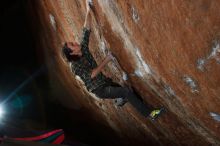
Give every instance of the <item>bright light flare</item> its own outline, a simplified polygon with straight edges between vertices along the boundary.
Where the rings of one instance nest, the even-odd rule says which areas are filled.
[[[3,117],[4,113],[3,107],[1,105],[0,107],[0,119]]]

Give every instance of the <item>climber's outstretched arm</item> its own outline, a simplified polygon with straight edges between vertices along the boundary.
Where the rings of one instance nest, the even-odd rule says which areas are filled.
[[[89,3],[89,2],[90,1],[86,0],[86,15],[85,20],[82,31],[82,38],[81,43],[82,47],[81,49],[84,54],[86,50],[87,52],[89,49],[88,50],[89,41],[90,33],[91,31],[89,21],[88,19],[90,18],[89,14],[90,16],[90,8],[91,10]]]
[[[90,24],[88,19],[90,19],[90,15],[89,17],[90,13],[91,10],[90,5],[88,0],[86,0],[86,14],[85,21],[83,27],[86,28],[90,28]]]

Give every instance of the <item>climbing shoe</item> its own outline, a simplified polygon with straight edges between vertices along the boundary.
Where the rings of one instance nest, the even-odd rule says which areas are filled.
[[[127,103],[127,99],[125,98],[116,98],[114,101],[115,105],[120,107]]]
[[[149,114],[149,118],[152,120],[154,120],[160,116],[161,114],[165,109],[163,108],[159,108],[161,109],[156,109],[150,112],[152,113]]]

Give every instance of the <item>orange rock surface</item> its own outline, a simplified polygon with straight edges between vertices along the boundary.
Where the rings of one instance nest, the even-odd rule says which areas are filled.
[[[143,117],[129,104],[121,108],[114,107],[112,100],[102,100],[87,92],[82,83],[72,74],[68,65],[62,58],[60,51],[62,46],[65,41],[80,41],[83,22],[85,18],[85,0],[32,0],[29,3],[32,20],[32,24],[35,29],[36,41],[42,58],[47,63],[51,77],[51,84],[60,84],[59,90],[70,93],[71,97],[60,97],[59,99],[65,106],[79,106],[88,110],[91,115],[99,119],[105,124],[112,128],[124,142],[121,144],[128,145],[201,145],[220,145],[220,101],[220,0],[214,0],[210,1],[206,0],[175,0],[168,1],[154,0],[94,0],[94,9],[92,13],[92,32],[90,40],[90,50],[98,64],[102,61],[108,51],[113,52],[118,62],[114,61],[106,67],[104,73],[122,85],[124,85],[126,79],[141,96],[145,102],[154,107],[164,106],[167,110],[166,114],[162,115],[157,121],[153,122],[148,119]]]

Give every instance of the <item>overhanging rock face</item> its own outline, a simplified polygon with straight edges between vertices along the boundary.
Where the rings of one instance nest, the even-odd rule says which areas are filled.
[[[142,0],[94,0],[94,9],[92,15],[92,32],[90,40],[90,49],[98,64],[102,61],[108,51],[113,52],[118,60],[118,64],[116,60],[107,67],[104,73],[122,85],[127,81],[132,84],[134,88],[143,98],[145,102],[155,107],[164,106],[167,110],[166,114],[160,117],[157,121],[153,122],[148,119],[141,116],[130,104],[126,104],[123,108],[117,108],[108,100],[101,100],[86,91],[81,81],[72,74],[67,63],[62,58],[60,51],[62,44],[66,41],[80,41],[82,27],[85,16],[85,1],[81,0],[32,0],[30,4],[33,16],[36,21],[38,40],[51,74],[56,79],[61,81],[64,88],[67,89],[74,99],[68,99],[71,106],[71,101],[76,100],[81,107],[89,109],[91,114],[95,117],[102,119],[104,123],[108,124],[112,129],[116,131],[120,138],[127,139],[123,144],[156,145],[220,145],[220,69],[220,0],[199,0],[195,1],[189,0],[168,1],[154,0],[140,1]],[[61,97],[61,102],[66,101],[65,97]]]

